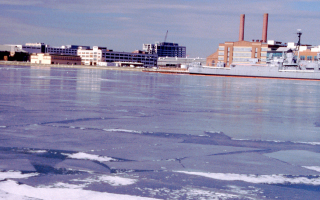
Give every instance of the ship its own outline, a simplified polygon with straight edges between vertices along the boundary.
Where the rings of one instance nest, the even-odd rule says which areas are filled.
[[[189,65],[188,70],[190,74],[212,75],[221,76],[232,76],[249,77],[274,78],[297,79],[307,79],[320,80],[320,53],[317,52],[316,61],[310,61],[300,60],[297,52],[290,49],[287,51],[282,53],[282,57],[274,57],[270,54],[265,64],[255,64],[257,59],[248,59],[252,64],[233,63],[228,67],[224,66],[224,63],[217,63],[217,67],[205,66],[200,63],[193,63]]]
[[[290,63],[290,59],[280,59],[275,60],[271,60],[268,64],[264,65],[258,64],[233,64],[229,67],[219,67],[203,66],[200,64],[194,64],[188,67],[189,74],[213,75],[218,76],[230,76],[249,77],[272,78],[298,79],[307,79],[320,80],[319,62],[317,63],[302,62],[296,63]]]
[[[234,76],[249,77],[274,78],[297,79],[305,79],[320,80],[320,73],[319,69],[320,65],[320,52],[315,56],[313,61],[300,59],[299,55],[300,45],[300,41],[302,33],[300,29],[298,29],[298,41],[296,47],[292,49],[288,48],[282,51],[282,53],[276,53],[273,55],[272,51],[263,53],[266,55],[265,62],[260,62],[259,58],[247,58],[247,60],[241,60],[242,62],[237,63],[234,61],[230,65],[226,66],[224,62],[217,62],[215,66],[206,66],[201,63],[192,63],[188,66],[188,70],[189,74],[213,75],[218,76]],[[267,28],[267,19],[268,15],[266,13],[264,16],[263,34],[263,38],[262,42],[266,42]],[[244,19],[244,15],[241,15],[240,25],[239,42],[243,41]],[[226,47],[229,49],[224,49],[224,55],[228,54],[229,57],[229,51],[230,47]],[[254,50],[250,50],[249,55],[254,54]],[[255,50],[256,54],[261,51]],[[263,44],[261,43],[255,43],[258,44]],[[232,54],[231,50],[230,54]]]

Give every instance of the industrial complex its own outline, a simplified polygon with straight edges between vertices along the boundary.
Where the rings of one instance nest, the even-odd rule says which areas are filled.
[[[290,50],[296,50],[297,44],[293,42],[284,43],[277,41],[271,40],[267,40],[268,22],[268,12],[263,15],[262,37],[261,40],[257,40],[247,41],[244,40],[245,26],[245,15],[241,13],[240,17],[239,40],[234,42],[230,42],[220,43],[216,52],[207,57],[206,64],[208,66],[218,66],[229,67],[233,63],[238,63],[249,64],[247,63],[265,64],[270,57],[270,55],[275,56],[281,56],[283,52]],[[298,49],[301,60],[315,61],[318,52],[320,52],[320,46],[316,46],[306,45],[300,44]]]

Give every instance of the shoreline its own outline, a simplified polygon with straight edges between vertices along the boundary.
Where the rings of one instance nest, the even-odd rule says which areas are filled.
[[[186,70],[168,69],[161,69],[141,68],[125,67],[97,66],[82,65],[78,65],[50,64],[42,64],[26,62],[14,61],[0,61],[0,65],[11,65],[26,66],[30,66],[49,67],[70,68],[87,69],[96,69],[109,70],[128,71],[148,72],[158,73],[175,74],[188,74],[190,73]]]
[[[0,61],[0,65],[10,65],[27,66],[31,66],[48,67],[52,67],[65,68],[69,68],[88,69],[96,69],[111,70],[130,71],[141,71],[141,72],[145,69],[143,68],[139,68],[121,67],[114,67],[96,66],[80,65],[76,65],[52,64],[42,64],[26,62],[12,61]]]

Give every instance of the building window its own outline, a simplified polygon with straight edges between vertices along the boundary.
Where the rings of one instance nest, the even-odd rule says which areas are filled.
[[[251,57],[251,53],[245,53],[247,52],[241,53],[237,52],[239,53],[235,52],[233,54],[234,57]]]
[[[224,50],[224,46],[219,46],[219,50],[223,51]]]
[[[307,60],[310,61],[312,61],[312,56],[307,56]]]
[[[314,55],[314,61],[318,60],[316,55],[315,57]]]
[[[305,60],[305,56],[300,56],[300,60]]]
[[[234,47],[233,50],[235,52],[251,52],[252,50],[252,48],[250,47]]]

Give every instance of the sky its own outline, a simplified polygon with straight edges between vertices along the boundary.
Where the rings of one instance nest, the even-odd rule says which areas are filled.
[[[263,13],[269,13],[268,40],[274,40],[284,42],[297,42],[297,29],[301,29],[303,33],[301,39],[302,44],[320,45],[320,1],[316,0],[194,0],[59,0],[0,0],[0,44],[20,44],[42,42],[51,46],[73,45],[101,46],[118,51],[131,52],[135,50],[142,50],[142,45],[147,43],[164,42],[167,30],[167,42],[173,42],[186,47],[187,55],[191,57],[198,57],[205,58],[216,51],[219,44],[228,41],[238,41],[239,33],[240,15],[245,13],[245,27],[244,40],[249,41],[262,38]]]

